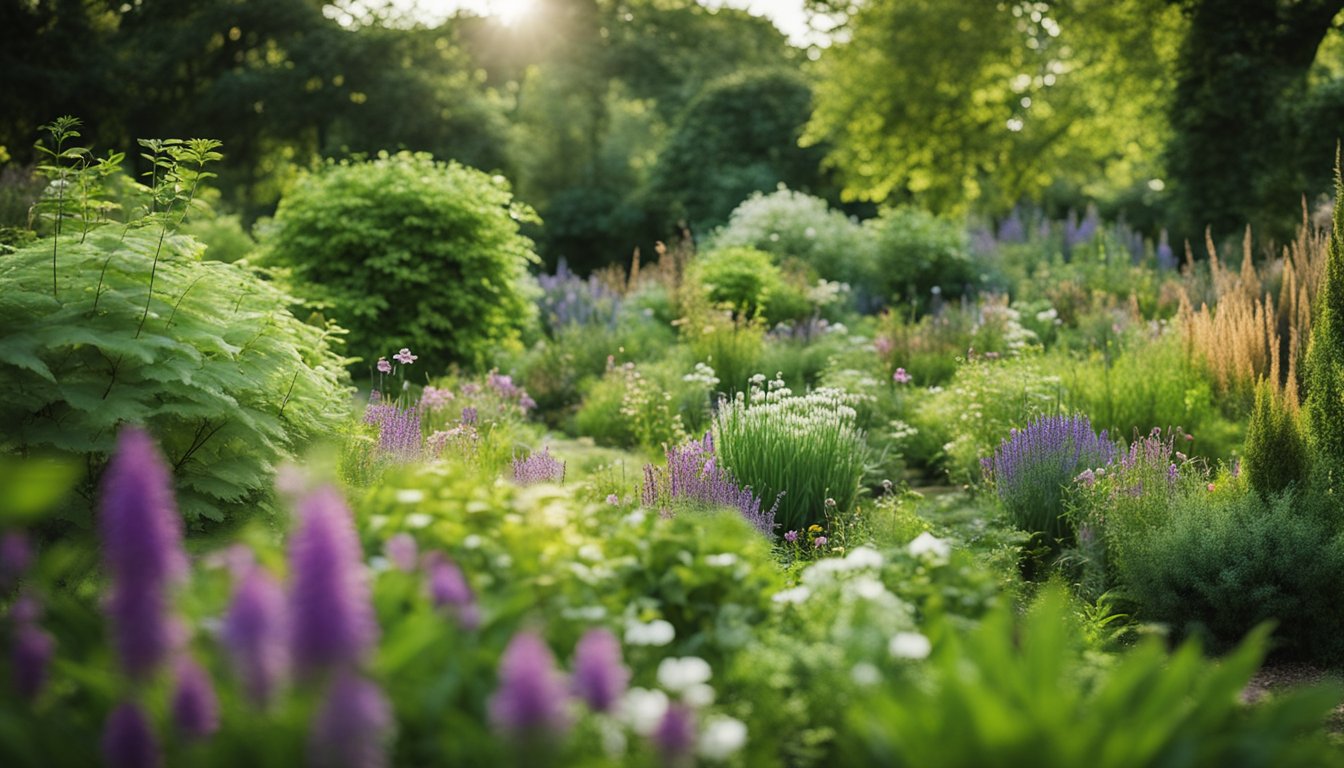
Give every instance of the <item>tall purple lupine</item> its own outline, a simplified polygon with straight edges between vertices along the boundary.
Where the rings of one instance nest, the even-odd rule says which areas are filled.
[[[489,702],[490,721],[496,730],[509,736],[542,737],[565,734],[571,725],[567,709],[568,695],[565,680],[557,669],[553,655],[542,638],[533,632],[523,631],[515,635],[505,650],[500,663],[500,686]]]
[[[141,709],[135,703],[125,702],[112,711],[105,724],[100,746],[104,763],[109,768],[153,768],[160,764],[159,748],[150,724]]]
[[[119,434],[117,447],[104,474],[99,521],[103,559],[110,578],[112,592],[106,604],[113,626],[114,644],[126,673],[136,679],[147,679],[162,663],[172,647],[174,631],[169,611],[169,590],[186,573],[186,561],[182,546],[182,523],[173,498],[170,473],[151,437],[140,428],[126,427]]]
[[[208,674],[196,661],[184,657],[176,663],[176,683],[171,701],[171,712],[174,725],[178,732],[188,739],[201,739],[214,733],[219,727],[218,703],[213,685]]]
[[[719,465],[715,455],[712,434],[707,432],[703,439],[668,449],[666,453],[668,465],[663,472],[650,465],[644,466],[645,480],[642,492],[642,501],[646,506],[667,505],[676,500],[682,500],[737,509],[747,521],[767,536],[773,536],[775,525],[775,507],[761,511],[761,499],[753,494],[749,488],[739,486],[729,472]]]
[[[291,650],[296,666],[305,673],[359,665],[377,642],[378,629],[370,602],[366,570],[362,561],[362,553],[349,511],[335,487],[322,486],[299,502],[299,528],[290,540],[289,558],[292,581],[290,596]]]
[[[622,662],[620,642],[613,633],[603,628],[595,628],[587,631],[581,638],[576,647],[573,668],[573,690],[595,712],[610,713],[624,695],[630,679],[630,671]]]
[[[21,697],[30,701],[36,698],[45,685],[48,675],[51,659],[54,653],[55,643],[51,635],[43,630],[33,621],[18,621],[13,631],[12,639],[11,658],[15,685]]]
[[[237,586],[223,622],[221,639],[243,688],[253,703],[262,706],[268,703],[279,686],[287,676],[290,664],[290,652],[285,597],[280,585],[260,567],[254,567]]]
[[[15,530],[0,532],[0,590],[8,590],[18,583],[20,579],[32,564],[34,558],[31,544],[25,532]]]
[[[1022,429],[1012,431],[1009,438],[1003,441],[992,456],[982,461],[986,478],[992,482],[999,498],[1018,526],[1026,531],[1043,533],[1054,539],[1066,539],[1070,533],[1064,517],[1064,490],[1084,469],[1106,465],[1116,452],[1104,429],[1099,435],[1094,432],[1090,420],[1085,416],[1050,416],[1037,418]]]
[[[513,476],[514,482],[520,485],[530,485],[540,483],[562,483],[565,475],[565,463],[558,460],[549,454],[549,448],[545,446],[540,453],[535,452],[523,458],[513,458]]]
[[[341,672],[328,690],[321,708],[312,722],[308,746],[310,764],[322,768],[380,768],[388,764],[387,747],[393,724],[392,708],[377,685],[354,672],[347,670]]]

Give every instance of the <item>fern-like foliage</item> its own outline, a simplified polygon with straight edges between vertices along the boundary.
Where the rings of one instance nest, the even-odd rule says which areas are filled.
[[[129,223],[91,226],[88,219],[0,258],[0,440],[0,452],[28,455],[54,454],[79,458],[87,468],[79,496],[65,511],[75,522],[86,521],[103,464],[121,424],[143,424],[155,435],[174,469],[181,509],[190,522],[216,521],[267,504],[276,464],[313,439],[333,432],[348,413],[349,394],[345,360],[333,351],[339,328],[305,325],[287,311],[294,299],[243,267],[200,259],[203,248],[195,239],[173,233],[189,206],[191,190],[181,182],[195,180],[214,146],[182,142],[168,145],[195,153],[202,161],[189,169],[155,167],[181,194],[153,188],[147,214]],[[68,217],[82,205],[78,197],[60,204],[56,216]]]

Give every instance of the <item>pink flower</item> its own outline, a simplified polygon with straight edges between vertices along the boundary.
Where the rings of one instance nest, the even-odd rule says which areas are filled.
[[[784,539],[791,543],[796,542],[799,536],[798,530],[790,530],[784,534]]]
[[[398,353],[393,356],[393,359],[404,365],[408,365],[413,363],[416,361],[417,357],[410,352],[409,348],[402,348]]]
[[[391,363],[384,357],[380,357],[377,363],[377,370],[381,373],[387,374],[391,372],[392,368]]]
[[[1210,483],[1207,485],[1207,489],[1210,493],[1211,492],[1215,491],[1215,487],[1216,487],[1214,483]]]
[[[912,376],[906,372],[905,368],[897,368],[892,378],[895,383],[904,385],[910,383],[912,380]]]
[[[828,543],[827,537],[823,536],[818,536],[813,540],[813,544],[814,548],[820,548],[824,546]]]

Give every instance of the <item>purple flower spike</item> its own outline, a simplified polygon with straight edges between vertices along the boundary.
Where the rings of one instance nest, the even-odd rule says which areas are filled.
[[[171,710],[173,722],[179,733],[189,739],[201,739],[214,733],[219,727],[218,703],[213,685],[207,673],[198,663],[189,658],[183,658],[177,664],[177,680],[171,703]]]
[[[669,705],[661,720],[651,735],[651,739],[662,755],[666,763],[676,765],[686,762],[694,750],[696,739],[696,725],[694,712],[687,706],[677,701]]]
[[[361,548],[349,513],[337,489],[324,485],[299,503],[299,529],[291,538],[289,556],[292,579],[290,602],[292,654],[296,665],[306,673],[348,665],[358,665],[377,642],[378,628],[372,611]]]
[[[428,558],[429,564],[428,586],[431,598],[436,607],[450,610],[456,617],[462,629],[473,630],[479,626],[480,616],[473,592],[459,566],[436,551]]]
[[[22,531],[7,531],[0,535],[0,591],[13,587],[31,566],[34,559],[31,545],[27,536]]]
[[[621,646],[617,639],[608,629],[594,628],[585,633],[576,647],[574,663],[573,684],[575,692],[594,712],[610,713],[626,691],[630,678],[630,672],[622,663]]]
[[[265,705],[288,672],[290,658],[287,633],[285,599],[280,586],[262,568],[254,568],[237,587],[223,622],[221,637],[236,673],[253,704]]]
[[[406,573],[411,573],[415,571],[417,563],[418,547],[415,539],[410,534],[400,533],[388,539],[384,546],[384,553],[396,568]]]
[[[45,685],[55,645],[52,637],[35,624],[30,622],[20,622],[15,629],[13,637],[12,657],[14,678],[16,687],[23,698],[30,701],[36,698]]]
[[[101,741],[101,750],[104,762],[108,768],[153,768],[161,764],[157,743],[149,723],[137,705],[128,702],[122,704],[112,712],[106,723]]]
[[[516,634],[503,654],[500,665],[500,686],[489,702],[490,720],[495,729],[507,735],[530,736],[563,735],[571,725],[566,708],[568,696],[565,681],[556,668],[553,655],[543,640],[534,633],[525,631]]]
[[[148,433],[132,426],[121,430],[116,450],[104,474],[99,525],[104,560],[113,588],[107,606],[113,627],[114,643],[124,668],[133,678],[146,679],[162,664],[172,646],[172,631],[169,613],[169,588],[186,573],[186,559],[182,549],[182,523],[174,502],[169,471]]]
[[[380,768],[388,764],[387,747],[393,721],[392,707],[376,684],[350,671],[345,671],[338,676],[326,694],[326,699],[312,724],[309,739],[309,764],[321,768]]]

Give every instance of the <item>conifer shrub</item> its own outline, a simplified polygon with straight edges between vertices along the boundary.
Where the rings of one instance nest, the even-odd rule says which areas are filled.
[[[290,284],[307,309],[321,311],[349,329],[348,349],[362,355],[408,346],[433,364],[483,368],[500,346],[515,344],[536,316],[535,287],[526,270],[538,260],[531,241],[519,233],[519,222],[537,220],[531,210],[516,202],[503,181],[458,164],[437,162],[428,154],[404,152],[367,161],[332,163],[305,177],[282,199],[260,257],[260,263],[287,271]]]
[[[62,150],[44,167],[47,175],[66,182],[52,185],[39,207],[53,234],[0,258],[0,401],[0,452],[22,456],[54,455],[76,460],[85,472],[63,515],[74,523],[87,524],[99,478],[120,425],[140,424],[156,437],[175,477],[180,509],[190,522],[217,521],[267,504],[276,465],[314,439],[332,433],[349,412],[345,360],[334,351],[335,328],[304,324],[286,310],[291,297],[242,267],[202,259],[201,243],[174,232],[192,203],[193,192],[208,176],[203,165],[218,157],[215,141],[142,141],[153,170],[144,214],[116,224],[86,213],[96,179],[82,175],[84,154]],[[61,141],[75,137],[73,121],[53,126]]]
[[[1290,486],[1302,484],[1306,477],[1306,446],[1298,422],[1297,413],[1271,383],[1263,379],[1255,389],[1255,402],[1248,428],[1245,452],[1244,470],[1249,485],[1264,498],[1280,493]]]
[[[1308,452],[1315,481],[1326,485],[1322,490],[1333,492],[1344,480],[1340,474],[1344,467],[1344,207],[1337,204],[1333,214],[1324,278],[1316,301],[1317,307],[1306,358],[1304,362],[1307,393],[1305,404]],[[1344,180],[1341,176],[1339,158],[1337,154],[1335,179],[1337,200],[1344,192]]]

